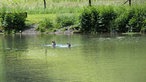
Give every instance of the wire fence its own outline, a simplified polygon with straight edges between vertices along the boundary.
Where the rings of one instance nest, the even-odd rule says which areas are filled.
[[[129,4],[128,0],[91,0],[91,4],[94,5],[98,6],[99,5],[117,5],[115,6],[124,5],[129,5]],[[89,5],[89,0],[46,0],[46,2],[50,3],[48,4],[52,3],[55,4],[53,3],[58,4],[62,4],[60,5],[65,4],[71,4],[72,5],[73,3],[74,7],[76,5],[80,6],[84,6]],[[146,4],[146,0],[131,0],[131,5],[137,5]]]
[[[92,5],[127,5],[130,3],[126,0],[90,0],[92,1]],[[131,0],[131,4],[133,5],[137,5],[144,4],[146,3],[146,0]],[[124,3],[125,3],[126,4],[124,4]]]

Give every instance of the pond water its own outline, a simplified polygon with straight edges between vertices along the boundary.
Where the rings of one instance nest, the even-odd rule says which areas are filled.
[[[146,82],[146,35],[134,36],[109,36],[101,35],[97,36],[93,35],[21,35],[9,35],[5,36],[0,34],[0,82]],[[52,48],[51,43],[54,39],[57,45],[56,48]],[[67,48],[66,43],[71,43],[71,48]]]

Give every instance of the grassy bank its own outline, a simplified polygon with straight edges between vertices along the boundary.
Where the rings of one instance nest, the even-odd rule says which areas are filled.
[[[34,24],[32,23],[37,23],[37,24],[43,20],[47,18],[52,19],[52,20],[56,19],[56,14],[28,14],[28,16],[26,20],[28,20],[25,22],[29,23]]]
[[[0,12],[3,9],[7,10],[5,11],[10,11],[15,10],[28,12],[30,14],[38,14],[42,13],[41,14],[55,13],[59,14],[57,13],[78,13],[82,12],[80,10],[84,8],[82,7],[88,6],[88,0],[46,0],[47,3],[45,4],[47,5],[46,9],[44,9],[43,0],[0,0]],[[92,0],[92,4],[93,6],[97,5],[96,6],[105,5],[109,5],[120,6],[118,5],[124,6],[123,3],[127,0]],[[144,0],[132,0],[132,5],[140,4],[144,4],[146,1]],[[125,6],[129,4],[128,3],[126,4],[125,5]]]
[[[66,30],[68,28],[72,28],[72,29],[77,27],[78,29],[79,25],[79,18],[80,14],[78,13],[73,13],[75,14],[71,13],[65,13],[63,14],[54,14],[54,17],[51,17],[51,16],[47,18],[42,19],[39,23],[39,25],[37,29],[37,30],[42,32],[53,31],[55,32],[56,31],[59,29]]]

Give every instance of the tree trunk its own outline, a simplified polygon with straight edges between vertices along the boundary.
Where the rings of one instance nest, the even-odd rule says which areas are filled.
[[[46,9],[46,0],[44,0],[44,9]]]

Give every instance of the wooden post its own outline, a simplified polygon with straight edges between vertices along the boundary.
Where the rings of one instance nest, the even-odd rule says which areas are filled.
[[[89,0],[89,6],[91,6],[91,0]]]
[[[131,0],[129,0],[129,6],[131,6]]]
[[[46,9],[46,0],[44,0],[44,9]]]

